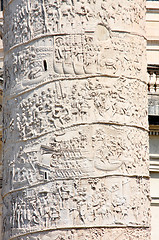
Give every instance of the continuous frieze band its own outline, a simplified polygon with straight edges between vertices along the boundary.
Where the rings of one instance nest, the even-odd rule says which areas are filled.
[[[15,239],[23,240],[30,239],[39,240],[56,239],[65,239],[77,240],[88,239],[113,240],[112,236],[125,240],[130,233],[133,240],[139,237],[143,240],[149,240],[149,207],[150,201],[149,186],[147,111],[146,62],[145,54],[146,44],[144,36],[144,12],[145,2],[141,0],[121,0],[116,2],[109,0],[56,0],[32,1],[15,0],[5,2],[4,33],[5,64],[4,71],[5,78],[4,91],[4,131],[3,135],[4,149],[3,199],[4,203],[3,224],[4,240]],[[119,229],[113,236],[114,228]],[[130,227],[135,228],[134,233]]]

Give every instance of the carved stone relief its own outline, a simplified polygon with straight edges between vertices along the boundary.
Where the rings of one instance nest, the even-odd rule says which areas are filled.
[[[8,144],[9,147],[4,148],[4,156],[6,160],[4,171],[4,179],[3,194],[9,191],[27,186],[29,187],[39,183],[43,183],[57,179],[62,180],[80,178],[100,177],[109,175],[142,176],[140,175],[149,176],[149,167],[147,161],[148,155],[147,144],[147,133],[142,130],[137,130],[133,128],[114,126],[105,126],[101,123],[101,127],[97,125],[93,126],[86,125],[85,127],[73,127],[69,130],[65,130],[57,131],[53,133],[45,135],[38,140],[34,139],[26,142]]]
[[[138,239],[143,240],[148,239],[149,235],[146,228],[140,229],[135,229],[130,227],[128,228],[112,228],[114,229],[106,228],[100,228],[102,229],[96,228],[92,228],[88,229],[88,232],[82,229],[74,230],[53,231],[47,234],[37,234],[36,237],[32,237],[32,235],[29,235],[29,238],[24,236],[25,237],[20,237],[16,239],[20,240],[29,240],[27,239],[34,240],[51,240],[49,239],[56,240],[75,240],[79,239],[92,240],[106,240],[104,239],[111,240],[128,240],[131,235],[132,239]]]
[[[4,40],[10,40],[4,45],[7,49],[13,46],[41,36],[42,35],[61,33],[82,33],[85,31],[91,32],[97,29],[98,24],[102,24],[103,26],[107,26],[114,31],[131,31],[141,35],[144,33],[145,17],[145,3],[141,0],[136,1],[132,0],[131,1],[125,0],[117,0],[115,3],[108,0],[60,0],[46,0],[42,1],[38,0],[30,1],[18,0],[16,5],[11,0],[8,6],[6,0],[6,10],[8,13],[4,20],[4,26],[6,30],[4,36]],[[15,34],[11,34],[13,31]]]
[[[125,124],[147,129],[147,109],[143,107],[147,105],[146,93],[147,89],[146,84],[139,81],[131,80],[124,78],[97,77],[99,78],[91,78],[76,80],[69,80],[69,85],[67,81],[55,81],[38,88],[34,91],[24,92],[25,93],[11,100],[4,98],[5,105],[4,114],[8,117],[4,119],[4,132],[3,139],[11,142],[15,140],[15,136],[22,140],[38,137],[51,131],[54,131],[80,124],[93,123],[106,123]],[[15,106],[15,112],[11,111]],[[116,86],[120,86],[117,89]]]
[[[12,233],[12,237],[25,234],[28,232],[50,229],[56,229],[57,227],[64,228],[84,227],[105,226],[119,226],[124,225],[131,226],[138,225],[146,227],[148,226],[149,218],[149,192],[148,181],[141,178],[116,177],[115,177],[83,179],[83,180],[78,179],[63,181],[65,180],[50,182],[45,184],[11,193],[5,197],[4,205],[4,224],[3,226],[5,234],[9,239],[10,230]],[[140,209],[137,201],[141,201]],[[130,194],[133,191],[135,195]]]
[[[115,1],[107,0],[14,0],[5,2],[4,19],[4,41],[5,61],[4,72],[5,77],[4,90],[4,101],[3,136],[4,148],[3,199],[4,203],[3,218],[3,226],[4,240],[14,239],[29,240],[45,240],[49,239],[62,240],[90,240],[95,239],[106,240],[127,240],[130,233],[133,240],[149,240],[149,205],[150,201],[149,190],[147,107],[146,61],[145,54],[146,42],[144,36],[144,12],[145,2],[141,0],[120,0]]]
[[[23,45],[16,48],[16,51],[10,51],[5,57],[5,66],[4,70],[6,77],[6,79],[4,87],[7,92],[7,95],[13,95],[17,93],[22,92],[47,82],[58,80],[68,79],[81,79],[81,78],[107,75],[117,77],[127,77],[141,81],[146,83],[145,71],[146,61],[144,50],[146,46],[146,42],[143,38],[131,35],[129,36],[126,34],[112,33],[103,26],[101,24],[101,29],[94,33],[72,34],[71,35],[67,34],[50,37],[31,42],[29,45]],[[102,39],[98,39],[99,31],[104,32]],[[107,39],[103,39],[105,35]]]

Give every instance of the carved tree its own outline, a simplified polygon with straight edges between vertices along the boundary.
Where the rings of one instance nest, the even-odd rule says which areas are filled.
[[[15,0],[11,1],[6,0],[4,7],[4,75],[5,79],[4,90],[4,132],[3,136],[4,148],[3,200],[4,198],[3,224],[4,240],[13,239],[34,239],[38,240],[55,239],[75,240],[80,239],[112,240],[132,239],[149,240],[149,207],[150,203],[149,190],[148,145],[147,102],[146,61],[145,53],[146,44],[144,28],[145,22],[145,0]]]

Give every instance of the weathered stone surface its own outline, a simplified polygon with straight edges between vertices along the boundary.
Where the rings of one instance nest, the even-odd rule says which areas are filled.
[[[67,34],[61,34],[50,37],[43,37],[40,39],[34,40],[24,45],[17,46],[16,49],[10,50],[8,54],[5,57],[5,67],[4,69],[6,77],[5,88],[8,94],[13,94],[36,87],[46,82],[61,80],[61,81],[67,77],[67,80],[72,79],[82,79],[88,77],[107,75],[119,77],[122,76],[138,79],[146,83],[147,79],[145,73],[146,59],[145,52],[146,42],[141,36],[131,35],[124,33],[113,32],[104,26],[98,25],[104,29],[102,29],[104,35],[108,34],[107,39],[98,39],[98,33],[95,28],[93,33]]]
[[[59,240],[75,240],[79,239],[92,240],[126,240],[137,239],[144,240],[149,238],[149,230],[148,232],[146,228],[141,229],[139,227],[138,229],[132,228],[100,228],[102,229],[96,228],[91,228],[86,231],[84,230],[86,229],[74,230],[67,230],[55,231],[51,231],[48,233],[44,233],[36,234],[33,238],[32,235],[29,235],[29,239],[32,240]],[[23,236],[16,239],[20,240],[28,240],[28,237]]]
[[[145,1],[141,0],[136,1],[132,0],[131,1],[125,0],[118,0],[115,2],[108,0],[84,0],[80,1],[76,0],[65,0],[53,1],[49,0],[45,1],[36,0],[32,1],[16,0],[18,1],[5,1],[4,11],[8,13],[4,20],[5,28],[4,42],[6,42],[5,46],[5,50],[7,50],[11,47],[26,42],[35,38],[41,37],[41,35],[52,34],[68,34],[88,32],[90,33],[96,31],[98,35],[98,39],[106,40],[108,37],[107,30],[103,31],[104,26],[105,26],[114,31],[123,31],[137,33],[141,35],[144,33],[145,19]]]
[[[142,178],[135,178],[116,176],[110,176],[108,177],[100,178],[76,179],[72,180],[68,179],[64,180],[56,180],[29,188],[25,187],[17,192],[13,192],[5,197],[4,206],[5,204],[4,211],[5,216],[4,221],[6,223],[4,231],[7,237],[15,237],[31,232],[42,231],[60,228],[64,229],[73,228],[103,227],[110,226],[137,226],[149,227],[149,209],[144,207],[149,205],[149,181]],[[133,191],[136,195],[132,194]]]
[[[4,203],[3,218],[3,224],[4,240],[13,239],[84,239],[114,239],[126,239],[131,234],[132,239],[149,239],[149,205],[150,201],[149,192],[147,116],[147,90],[145,74],[146,70],[144,27],[144,1],[118,1],[90,0],[28,1],[16,0],[5,3],[4,18],[5,79],[4,90],[4,167],[3,194]],[[134,227],[134,233],[131,228],[125,227]],[[61,229],[73,229],[67,231]],[[96,227],[100,229],[90,229]]]
[[[147,132],[133,128],[101,124],[97,123],[83,126],[75,126],[68,129],[64,129],[47,134],[38,138],[34,138],[26,141],[22,141],[18,143],[8,143],[4,149],[6,160],[4,164],[4,176],[3,180],[5,184],[3,191],[5,193],[20,188],[40,183],[56,179],[62,180],[71,178],[72,179],[84,177],[101,177],[114,174],[128,176],[149,176],[149,170],[147,161],[148,153]]]
[[[7,96],[4,100],[6,104],[4,111],[7,117],[4,121],[4,141],[15,142],[15,137],[23,140],[32,139],[53,131],[73,127],[71,126],[82,124],[113,123],[117,125],[125,125],[136,126],[147,130],[147,108],[142,107],[147,103],[146,93],[147,91],[147,87],[145,83],[131,79],[110,77],[102,77],[90,78],[92,77],[86,79],[54,81],[54,82],[45,84],[22,94],[18,95],[14,98],[10,99]],[[11,110],[15,107],[15,111]]]

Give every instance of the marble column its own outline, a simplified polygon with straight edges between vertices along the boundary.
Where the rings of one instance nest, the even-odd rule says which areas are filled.
[[[146,62],[145,17],[145,0],[10,0],[6,0],[4,6],[4,86],[4,127],[3,140],[4,144],[3,198],[4,205],[3,212],[3,239],[34,240],[93,240],[123,240],[132,239],[149,240],[149,207],[150,203],[149,188],[148,143]]]

